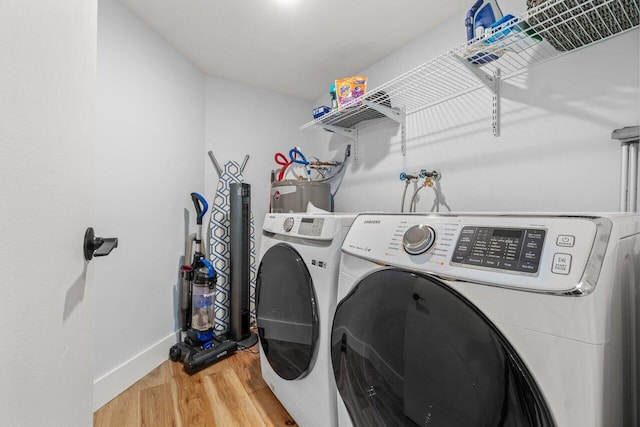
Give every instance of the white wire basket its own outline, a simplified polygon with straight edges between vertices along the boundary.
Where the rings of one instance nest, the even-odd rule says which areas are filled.
[[[534,27],[536,32],[545,39],[556,49],[560,51],[569,51],[611,36],[638,25],[639,18],[637,1],[633,0],[612,1],[598,0],[593,1],[579,0],[550,1],[545,0],[528,0],[529,14],[528,23]]]
[[[529,0],[529,9],[525,13],[486,30],[484,34],[471,41],[446,52],[374,89],[368,91],[364,98],[408,115],[487,86],[487,82],[478,76],[509,78],[531,67],[574,50],[585,47],[638,27],[640,12],[639,0]],[[327,125],[348,128],[385,116],[370,105],[358,105],[356,100],[304,125],[299,129],[327,128]]]

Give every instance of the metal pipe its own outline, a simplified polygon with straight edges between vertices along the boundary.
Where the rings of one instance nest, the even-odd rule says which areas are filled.
[[[222,170],[215,157],[212,151],[209,151],[208,154],[213,163],[215,169],[219,177],[220,176],[222,175]],[[246,160],[248,160],[247,158],[245,161],[246,164]]]
[[[629,193],[628,200],[628,212],[637,212],[637,194],[638,189],[637,185],[638,181],[638,142],[629,144],[629,159],[628,166],[629,164],[628,181],[628,189]]]
[[[189,319],[190,297],[190,287],[191,285],[189,277],[189,271],[183,269],[182,273],[181,292],[180,302],[181,316],[180,320],[182,332],[187,330],[189,324],[188,317]],[[196,239],[196,234],[194,233],[188,236],[185,243],[184,267],[190,266],[193,260],[193,246]]]
[[[351,145],[347,145],[346,149],[345,150],[344,158],[339,168],[335,173],[328,177],[321,179],[315,181],[317,182],[324,182],[332,180],[340,175],[346,165],[348,157],[350,156],[350,153]]]
[[[621,162],[620,185],[620,212],[628,212],[628,189],[629,167],[629,143],[621,143]]]
[[[249,155],[245,155],[245,157],[241,166],[240,171],[242,174],[244,170],[249,159]]]
[[[637,192],[638,170],[638,145],[640,141],[640,126],[631,126],[617,129],[612,132],[612,139],[621,142],[621,160],[620,191],[620,212],[637,212]]]

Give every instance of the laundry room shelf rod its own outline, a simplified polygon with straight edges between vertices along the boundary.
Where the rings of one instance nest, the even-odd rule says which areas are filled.
[[[488,29],[482,36],[448,51],[372,90],[368,90],[363,103],[361,98],[352,101],[300,127],[300,130],[324,128],[357,140],[357,133],[352,130],[375,123],[374,119],[388,117],[400,123],[404,134],[405,115],[409,115],[479,89],[488,88],[493,96],[493,134],[499,136],[499,82],[524,72],[531,67],[600,42],[619,34],[635,29],[639,24],[640,9],[637,0],[529,0],[529,4],[537,4],[518,17],[514,17],[493,28]],[[402,154],[405,150],[404,136],[402,142]]]

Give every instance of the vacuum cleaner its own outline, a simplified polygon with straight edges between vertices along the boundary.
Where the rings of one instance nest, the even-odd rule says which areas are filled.
[[[214,333],[215,319],[215,295],[217,279],[217,273],[202,249],[202,220],[208,208],[206,200],[199,193],[190,193],[197,213],[197,233],[189,236],[185,249],[185,261],[192,260],[190,265],[185,264],[181,268],[182,277],[180,295],[181,342],[170,348],[169,356],[172,361],[182,360],[186,372],[191,375],[233,354],[237,351],[249,348],[258,342],[257,334],[250,332],[251,315],[249,290],[250,274],[250,185],[245,183],[230,183],[230,231],[231,251],[229,260],[231,281],[229,314],[230,319],[228,331]]]
[[[182,360],[186,372],[190,375],[199,371],[235,353],[237,349],[237,342],[214,334],[214,301],[217,276],[214,268],[208,260],[202,250],[202,220],[209,206],[204,197],[197,193],[190,193],[197,213],[197,234],[189,236],[185,249],[185,262],[190,259],[192,264],[186,264],[181,267],[180,311],[181,335],[182,341],[170,348],[169,356],[172,361]]]

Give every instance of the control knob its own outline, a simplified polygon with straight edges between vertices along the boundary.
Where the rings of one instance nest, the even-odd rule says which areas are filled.
[[[283,225],[284,229],[286,232],[290,232],[292,230],[294,223],[294,219],[293,217],[290,217],[286,218]]]
[[[432,226],[421,224],[419,225],[415,225],[409,228],[404,234],[402,241],[403,247],[408,254],[412,255],[419,255],[429,250],[433,245],[435,241],[436,233]]]

